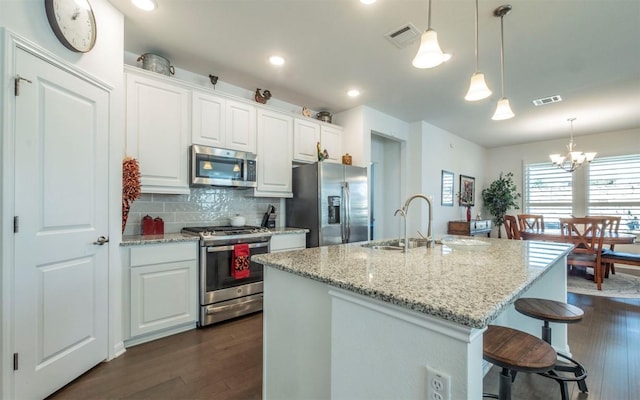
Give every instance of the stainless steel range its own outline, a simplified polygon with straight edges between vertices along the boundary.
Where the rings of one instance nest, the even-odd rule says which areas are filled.
[[[250,262],[248,277],[238,279],[232,275],[234,246],[243,244],[247,244],[251,255],[269,253],[271,234],[267,228],[251,226],[236,227],[226,226],[210,226],[206,227],[189,227],[181,229],[183,234],[200,236],[200,269],[199,273],[200,309],[199,327],[262,310],[263,304],[263,268],[261,264]]]

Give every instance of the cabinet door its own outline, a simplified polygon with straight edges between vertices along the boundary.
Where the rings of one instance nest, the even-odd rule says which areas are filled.
[[[188,161],[189,123],[189,92],[185,89],[162,81],[127,73],[126,84],[126,142],[127,154],[137,159],[140,165],[142,192],[149,193],[189,193],[187,159]]]
[[[131,337],[154,332],[181,324],[197,321],[197,307],[193,304],[197,298],[196,288],[197,276],[197,264],[195,260],[187,260],[177,262],[131,268]]]
[[[225,123],[226,111],[226,103],[225,99],[207,94],[198,92],[193,92],[192,99],[192,144],[205,145],[215,147],[226,147]]]
[[[338,127],[321,125],[321,131],[320,140],[322,150],[326,149],[329,155],[329,157],[326,161],[337,163],[342,163],[342,129]]]
[[[253,153],[256,153],[256,109],[251,105],[239,102],[228,100],[226,107],[226,148]]]
[[[310,162],[314,162],[318,161],[317,150],[317,142],[320,141],[320,125],[316,122],[306,119],[302,119],[296,118],[294,121],[294,142],[293,161]]]
[[[293,118],[282,114],[260,109],[258,113],[258,152],[257,171],[258,175],[255,196],[292,197],[292,162]]]

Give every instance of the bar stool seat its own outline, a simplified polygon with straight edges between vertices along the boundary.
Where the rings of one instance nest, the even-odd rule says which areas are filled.
[[[549,323],[576,323],[582,320],[584,314],[583,310],[578,307],[562,302],[547,299],[535,298],[519,298],[514,304],[516,310],[526,316],[543,321],[541,337],[547,343],[552,344],[552,331]],[[552,370],[539,374],[555,380],[560,384],[562,400],[566,400],[569,398],[566,382],[577,382],[579,388],[581,392],[587,393],[588,389],[586,384],[587,370],[581,363],[558,352],[558,358],[562,359],[567,363],[558,364],[558,362]],[[573,374],[571,376],[561,375],[560,372]]]
[[[483,359],[503,369],[500,375],[499,394],[483,394],[483,396],[502,400],[511,400],[512,372],[542,373],[551,370],[557,361],[557,353],[549,344],[534,336],[518,330],[506,327],[494,325],[489,325],[483,336]]]

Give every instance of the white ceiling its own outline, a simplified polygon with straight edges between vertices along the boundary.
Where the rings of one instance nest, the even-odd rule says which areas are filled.
[[[474,46],[474,0],[432,0],[432,26],[444,51],[452,54],[452,60],[433,69],[418,70],[411,65],[419,42],[399,50],[383,36],[406,23],[412,23],[422,32],[427,26],[427,0],[379,0],[371,6],[362,5],[358,0],[157,0],[158,9],[150,13],[133,8],[129,0],[110,0],[125,16],[125,50],[137,54],[154,53],[168,58],[174,66],[204,75],[218,75],[220,80],[252,90],[256,88],[269,89],[275,98],[317,110],[326,110],[335,113],[363,104],[408,122],[422,120],[486,147],[491,147],[557,138],[568,138],[570,129],[568,118],[575,117],[574,132],[575,136],[640,127],[640,0],[479,0],[479,63],[493,92],[490,98],[476,102],[463,101],[471,74],[475,71]],[[500,18],[493,15],[494,9],[503,4],[511,4],[514,10],[504,18],[505,52],[505,96],[509,98],[516,117],[505,121],[492,121],[491,117],[500,94]],[[531,100],[559,94],[563,102],[534,107]],[[281,67],[273,67],[267,62],[271,54],[279,54],[288,61]],[[358,87],[363,94],[355,100],[346,96],[346,90]]]

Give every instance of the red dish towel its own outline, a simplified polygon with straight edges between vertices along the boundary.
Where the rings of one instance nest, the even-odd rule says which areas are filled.
[[[249,270],[250,262],[250,253],[248,244],[239,244],[234,246],[232,261],[232,269],[231,274],[234,279],[241,279],[249,277],[250,273],[250,268]]]

